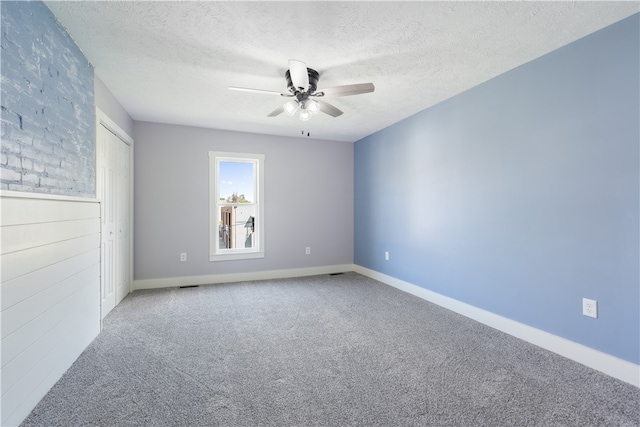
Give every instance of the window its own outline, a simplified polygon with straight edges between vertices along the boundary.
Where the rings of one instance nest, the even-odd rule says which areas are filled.
[[[210,261],[219,261],[258,258],[264,258],[264,224],[263,199],[264,155],[239,153],[213,152],[209,153],[210,173]]]

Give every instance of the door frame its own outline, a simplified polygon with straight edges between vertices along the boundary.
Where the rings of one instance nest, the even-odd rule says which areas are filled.
[[[102,126],[112,133],[129,147],[129,241],[129,288],[126,292],[129,293],[133,290],[133,270],[134,254],[133,255],[134,220],[134,142],[133,138],[103,112],[100,108],[95,107],[96,121],[96,145],[98,137],[99,127]],[[99,158],[96,150],[96,173],[99,169]],[[100,284],[101,293],[104,288],[104,279],[101,275]],[[101,323],[100,328],[102,331],[102,304],[100,300],[100,313]],[[96,174],[96,192],[97,190],[97,172]],[[101,252],[101,263],[103,262]]]

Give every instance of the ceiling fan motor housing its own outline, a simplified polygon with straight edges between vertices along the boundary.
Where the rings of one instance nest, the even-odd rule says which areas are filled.
[[[309,86],[307,92],[308,94],[312,94],[316,91],[319,78],[319,73],[311,68],[307,68],[309,80]],[[285,74],[287,82],[287,87],[290,92],[295,95],[296,93],[301,91],[295,87],[291,79],[290,72],[288,69]]]

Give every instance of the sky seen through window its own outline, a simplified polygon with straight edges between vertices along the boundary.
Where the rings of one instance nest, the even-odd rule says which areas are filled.
[[[244,195],[246,200],[250,202],[255,202],[254,191],[254,164],[249,162],[227,161],[221,161],[219,164],[219,190],[220,198],[228,199],[235,193],[239,196]]]

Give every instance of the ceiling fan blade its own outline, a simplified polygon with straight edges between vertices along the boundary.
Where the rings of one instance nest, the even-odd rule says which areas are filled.
[[[320,107],[320,111],[321,111],[333,117],[337,117],[343,114],[343,112],[334,106],[328,103],[321,100],[317,100],[318,103]]]
[[[273,95],[277,95],[285,97],[290,97],[294,96],[292,94],[288,94],[275,91],[264,90],[258,89],[245,88],[237,87],[228,87],[228,89],[238,91],[266,94]]]
[[[274,117],[284,112],[284,110],[283,106],[281,106],[277,108],[268,115],[268,117]]]
[[[337,97],[354,95],[373,92],[375,88],[373,83],[363,83],[361,84],[355,84],[325,88],[320,91],[316,92],[313,96]]]
[[[301,89],[303,92],[307,90],[309,86],[309,80],[308,71],[305,63],[297,60],[289,59],[289,68],[292,84],[297,88]]]

